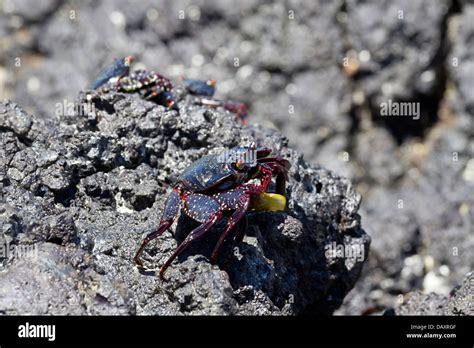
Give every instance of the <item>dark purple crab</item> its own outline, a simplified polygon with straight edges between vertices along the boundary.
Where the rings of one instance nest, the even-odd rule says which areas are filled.
[[[145,99],[154,101],[160,105],[166,106],[169,109],[173,109],[177,107],[171,92],[173,86],[170,80],[158,73],[154,71],[137,70],[129,74],[122,77],[117,81],[107,83],[96,89],[100,92],[106,93],[112,90],[128,93],[138,93]]]
[[[175,104],[171,91],[173,86],[170,80],[155,71],[137,70],[119,80],[117,87],[119,91],[130,93],[138,92],[146,99],[155,101],[161,105],[167,106],[168,108],[172,108]]]
[[[135,263],[140,267],[144,267],[140,255],[147,244],[162,234],[170,227],[177,216],[181,206],[186,214],[201,224],[190,233],[163,265],[160,270],[160,275],[162,279],[166,270],[176,257],[193,242],[204,236],[221,218],[226,211],[234,211],[228,219],[226,228],[220,237],[211,255],[211,262],[215,263],[223,243],[245,216],[250,204],[251,198],[266,192],[273,176],[276,176],[276,192],[284,196],[286,175],[290,165],[288,161],[280,157],[268,157],[272,151],[266,147],[257,149],[254,142],[248,146],[236,147],[222,154],[205,156],[195,162],[185,170],[167,198],[159,226],[155,231],[148,234],[142,242],[134,258]],[[257,179],[257,182],[248,182],[253,179]]]
[[[130,66],[134,60],[134,56],[128,56],[121,59],[117,59],[111,64],[101,71],[91,87],[101,93],[107,93],[111,91],[116,91],[128,93],[139,93],[143,98],[153,101],[170,109],[178,110],[177,104],[172,93],[173,85],[169,79],[154,71],[138,70],[130,73]],[[185,79],[182,77],[181,79],[184,86],[189,93],[196,96],[195,103],[212,107],[221,107],[235,114],[238,120],[243,124],[247,124],[248,109],[246,104],[233,101],[224,101],[211,99],[215,92],[216,80],[205,80]]]

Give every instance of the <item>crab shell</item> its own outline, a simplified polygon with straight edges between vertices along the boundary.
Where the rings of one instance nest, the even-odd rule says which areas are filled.
[[[250,147],[235,147],[221,154],[204,156],[189,166],[180,177],[180,182],[185,189],[194,192],[218,192],[235,188],[253,178],[256,173],[257,169],[258,160],[268,156],[272,151],[267,148],[261,148],[257,149]],[[241,169],[236,168],[235,163],[238,158],[246,160]]]
[[[120,82],[120,90],[126,92],[134,92],[148,87],[152,87],[156,86],[162,91],[170,91],[173,87],[170,81],[158,73],[153,71],[137,70],[129,75],[122,78]]]

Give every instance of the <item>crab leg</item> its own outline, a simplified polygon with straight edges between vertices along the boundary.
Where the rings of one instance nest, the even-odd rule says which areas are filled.
[[[220,211],[216,214],[212,214],[206,222],[194,229],[178,247],[162,266],[160,270],[160,278],[163,279],[164,274],[166,270],[178,255],[194,241],[199,239],[205,235],[211,228],[221,217],[222,213]]]
[[[248,227],[248,222],[247,215],[245,215],[240,221],[237,227],[236,228],[236,232],[233,238],[233,242],[237,242],[239,243],[243,241],[244,237]]]
[[[290,167],[290,163],[285,159],[281,157],[264,157],[262,158],[258,158],[258,161],[262,163],[270,163],[272,162],[277,163],[284,168],[288,170]]]
[[[162,278],[166,270],[176,257],[193,242],[199,239],[205,235],[217,221],[219,221],[222,216],[222,211],[219,202],[213,198],[202,194],[193,194],[186,197],[183,210],[189,216],[202,224],[193,230],[177,248],[160,269],[160,278]]]
[[[217,194],[217,200],[220,201],[221,205],[228,209],[235,209],[234,213],[231,216],[228,220],[226,228],[216,244],[211,256],[211,262],[214,263],[216,262],[220,251],[224,242],[234,228],[241,220],[245,215],[248,209],[250,201],[250,196],[245,191],[241,190],[237,190],[222,194]],[[231,204],[237,201],[237,205]]]
[[[211,258],[212,263],[216,262],[220,251],[225,240],[234,229],[237,224],[242,221],[244,225],[240,224],[233,241],[238,240],[242,241],[247,225],[246,213],[248,210],[250,203],[250,199],[251,195],[259,195],[267,189],[263,185],[247,184],[238,189],[224,193],[216,194],[215,197],[220,202],[222,209],[235,209],[234,213],[230,217],[227,224],[226,229],[219,239],[212,253]],[[271,173],[267,173],[271,180]]]
[[[235,211],[229,219],[226,229],[220,237],[217,243],[216,244],[211,256],[211,261],[212,263],[216,263],[218,257],[223,244],[226,239],[233,230],[235,226],[245,215],[247,210],[248,204],[247,205],[247,206],[241,208]]]
[[[218,107],[222,107],[227,110],[235,114],[240,122],[245,125],[247,122],[248,112],[248,108],[246,104],[238,102],[228,101],[221,101],[221,100],[202,98],[195,98],[195,103],[208,106],[217,108]]]
[[[181,201],[180,196],[180,188],[175,187],[167,199],[164,210],[163,215],[161,219],[158,227],[155,231],[148,234],[142,242],[140,246],[135,255],[134,260],[137,265],[143,267],[143,263],[140,257],[143,250],[148,243],[158,237],[168,229],[172,224],[176,217],[179,210]]]
[[[258,159],[259,163],[264,163],[270,167],[271,167],[272,171],[276,172],[278,174],[282,174],[286,175],[290,167],[290,163],[285,159],[280,157],[269,157],[265,158],[260,158]]]

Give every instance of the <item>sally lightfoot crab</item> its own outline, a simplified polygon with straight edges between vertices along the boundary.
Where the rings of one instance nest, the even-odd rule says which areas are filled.
[[[200,97],[195,100],[195,104],[203,105],[215,108],[222,107],[226,110],[231,112],[235,114],[237,118],[242,124],[246,125],[248,116],[248,108],[246,104],[241,102],[233,101],[230,100],[224,101],[213,99],[204,98]]]
[[[106,93],[110,91],[116,91],[128,93],[138,92],[144,99],[151,100],[170,109],[176,108],[176,104],[171,92],[173,87],[170,80],[157,72],[144,70],[136,70],[130,73],[130,66],[134,60],[134,56],[128,56],[123,58],[114,60],[111,64],[102,70],[90,87],[100,93]]]
[[[227,212],[232,212],[227,221],[227,225],[220,237],[211,255],[211,262],[215,263],[224,242],[229,236],[239,230],[235,227],[242,221],[250,207],[252,198],[264,194],[267,190],[273,176],[276,176],[276,193],[284,196],[286,175],[290,165],[288,161],[280,157],[269,157],[271,150],[267,148],[259,148],[253,143],[247,146],[235,147],[222,154],[205,156],[192,164],[184,171],[165,202],[165,207],[158,228],[145,237],[135,255],[134,260],[138,266],[144,267],[140,257],[143,250],[148,243],[158,237],[168,229],[176,218],[181,207],[186,214],[201,224],[193,230],[189,234],[162,266],[160,270],[160,275],[162,279],[166,270],[176,257],[193,242],[203,237],[222,217]]]
[[[135,59],[132,55],[115,60],[102,70],[91,85],[91,89],[100,94],[115,91],[127,93],[138,93],[145,99],[156,102],[158,104],[174,110],[179,111],[177,103],[173,94],[173,85],[170,79],[155,71],[143,70],[136,70],[130,73],[130,68]],[[214,108],[221,107],[235,114],[238,120],[243,124],[247,124],[248,108],[244,103],[233,101],[224,101],[212,99],[215,92],[217,82],[214,80],[206,80],[188,79],[181,77],[180,79],[183,86],[189,94],[195,96],[194,100],[196,104],[209,106]]]

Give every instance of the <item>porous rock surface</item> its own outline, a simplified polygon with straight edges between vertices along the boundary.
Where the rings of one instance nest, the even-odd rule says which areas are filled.
[[[396,308],[395,313],[399,315],[474,315],[474,307],[472,301],[472,296],[474,292],[474,273],[470,272],[465,277],[461,284],[452,289],[449,295],[445,296],[434,293],[424,294],[419,291],[413,292],[406,296],[406,299]]]
[[[254,126],[242,126],[235,119],[235,115],[220,109],[210,109],[193,105],[186,94],[177,90],[179,111],[169,111],[136,95],[115,93],[90,97],[81,92],[74,111],[46,121],[28,113],[10,100],[0,103],[0,123],[2,199],[0,205],[0,244],[8,245],[12,252],[0,258],[0,314],[42,314],[257,315],[331,314],[341,303],[358,278],[369,251],[370,238],[362,229],[357,211],[361,198],[348,181],[325,169],[307,164],[299,153],[287,147],[287,139],[278,132]],[[157,275],[158,268],[197,223],[182,215],[171,229],[147,247],[143,256],[148,269],[140,272],[135,266],[132,258],[143,236],[157,226],[166,196],[183,169],[205,154],[218,152],[254,140],[288,159],[291,165],[287,187],[288,212],[249,212],[249,225],[243,243],[227,243],[217,265],[211,265],[208,258],[225,222],[220,223],[179,257],[168,270],[162,282]],[[329,257],[325,251],[326,245],[336,245],[362,251],[358,257]],[[26,255],[14,251],[29,249]]]

